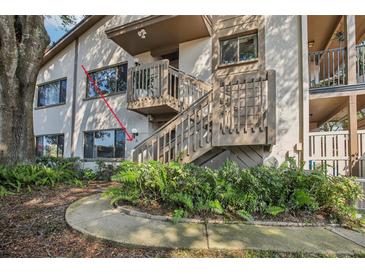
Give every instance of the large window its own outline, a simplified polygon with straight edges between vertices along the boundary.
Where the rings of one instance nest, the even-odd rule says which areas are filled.
[[[103,94],[108,94],[120,92],[122,93],[126,92],[127,88],[127,63],[125,63],[120,65],[100,70],[90,73],[90,75],[93,80],[97,85]],[[92,83],[87,79],[87,91],[86,98],[98,97],[99,96]]]
[[[39,107],[53,105],[65,103],[66,98],[67,80],[65,79],[61,79],[63,80],[58,80],[53,82],[41,85],[38,86],[38,102],[37,106]]]
[[[51,135],[37,136],[36,139],[36,156],[39,157],[45,156],[58,157],[63,157],[64,149],[64,136],[63,134],[60,134],[56,135]]]
[[[236,37],[220,41],[220,47],[221,51],[220,58],[220,64],[229,64],[247,61],[255,60],[258,56],[258,51],[257,34],[258,33],[254,34]]]
[[[84,158],[125,158],[125,134],[122,130],[119,129],[115,130],[106,130],[86,132],[84,134]]]

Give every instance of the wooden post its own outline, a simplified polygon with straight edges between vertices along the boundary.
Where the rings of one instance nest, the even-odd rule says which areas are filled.
[[[355,94],[353,94],[349,96],[348,118],[349,124],[349,172],[351,176],[357,176],[358,174],[358,152],[357,131],[357,98]]]
[[[356,33],[355,16],[353,15],[347,15],[345,19],[346,32],[346,36],[347,58],[347,74],[348,84],[356,84],[357,80],[356,79]]]

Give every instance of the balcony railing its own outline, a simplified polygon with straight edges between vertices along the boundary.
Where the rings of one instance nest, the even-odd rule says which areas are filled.
[[[129,70],[128,101],[128,108],[147,114],[169,112],[176,113],[182,111],[211,89],[210,85],[177,69],[169,66],[169,60],[162,60],[153,63],[143,64],[134,67]]]
[[[310,88],[328,87],[333,86],[343,85],[347,84],[347,65],[346,67],[347,53],[346,48],[335,48],[326,50],[313,52],[309,53],[309,70]]]
[[[365,83],[365,44],[360,45],[356,46],[356,52],[357,60],[356,65],[357,83]]]

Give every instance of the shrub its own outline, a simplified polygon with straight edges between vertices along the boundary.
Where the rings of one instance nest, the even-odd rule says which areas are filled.
[[[284,212],[307,212],[311,213],[320,212],[340,222],[350,222],[355,220],[356,210],[351,202],[361,198],[361,188],[354,179],[341,176],[335,177],[327,175],[324,170],[305,171],[303,165],[297,166],[293,160],[289,160],[277,168],[261,166],[245,169],[240,169],[236,163],[228,161],[219,169],[215,170],[190,164],[184,164],[173,162],[168,164],[152,161],[142,164],[126,161],[122,163],[117,174],[111,178],[120,183],[120,187],[108,190],[105,195],[111,197],[113,203],[124,202],[147,205],[156,203],[174,210],[174,219],[196,214],[203,216],[207,214],[221,214],[229,216],[234,215],[250,221],[255,214],[266,214],[276,216]]]

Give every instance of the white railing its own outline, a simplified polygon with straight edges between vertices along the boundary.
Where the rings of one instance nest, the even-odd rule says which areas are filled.
[[[357,59],[356,64],[357,82],[358,83],[365,83],[365,44],[361,45],[356,46],[356,53]]]
[[[327,170],[328,174],[336,176],[339,175],[349,175],[349,131],[337,131],[335,132],[309,132],[309,168],[314,169],[321,166]]]
[[[335,48],[326,50],[313,52],[309,53],[309,68],[310,88],[314,88],[344,85],[347,83],[347,72],[346,65],[347,53],[346,48]]]

